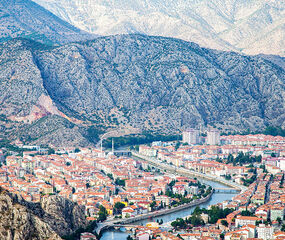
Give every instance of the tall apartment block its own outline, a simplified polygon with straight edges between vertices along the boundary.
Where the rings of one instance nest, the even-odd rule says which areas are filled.
[[[200,137],[199,130],[193,129],[188,129],[184,131],[183,132],[183,141],[184,143],[193,144],[198,144],[200,141]]]
[[[210,145],[219,145],[220,143],[220,132],[218,130],[214,129],[211,129],[207,131],[207,138],[206,143]]]

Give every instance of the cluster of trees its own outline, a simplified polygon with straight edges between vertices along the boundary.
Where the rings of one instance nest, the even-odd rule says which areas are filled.
[[[164,224],[163,223],[163,219],[161,219],[159,220],[158,218],[156,222],[160,225]]]
[[[202,214],[203,213],[208,214],[209,218],[209,223],[211,224],[215,224],[218,220],[219,219],[225,218],[226,216],[234,211],[233,209],[225,208],[227,209],[222,209],[216,206],[212,206],[210,210],[204,209],[206,208],[201,209],[198,207],[196,207],[193,213],[194,215],[198,215],[198,216]]]
[[[257,176],[256,174],[253,174],[250,178],[246,179],[245,178],[241,178],[241,179],[243,183],[243,185],[248,186],[254,182],[256,180]]]
[[[169,141],[173,141],[182,140],[182,137],[179,135],[168,135],[154,134],[147,132],[146,132],[139,135],[132,135],[120,137],[113,138],[115,147],[128,146],[138,145],[151,143],[155,141],[162,141],[164,142]],[[112,138],[105,139],[103,145],[107,148],[111,148],[112,146]]]
[[[96,143],[100,140],[100,135],[104,133],[104,131],[99,127],[91,126],[87,129],[85,137],[91,142]]]
[[[243,216],[253,216],[255,215],[251,212],[247,210],[245,210],[240,213],[242,217]]]
[[[211,187],[207,188],[206,192],[203,188],[201,191],[201,195],[204,197],[208,196],[212,191],[212,187],[210,186]]]
[[[264,130],[254,132],[249,129],[243,132],[235,132],[221,133],[221,135],[240,135],[257,134],[262,134],[274,136],[285,136],[285,129],[284,129],[280,127],[271,126],[267,126]]]
[[[151,211],[154,211],[156,208],[156,201],[152,201],[150,204]]]
[[[285,137],[285,129],[284,129],[280,127],[268,126],[262,133],[266,135],[279,136]]]
[[[202,220],[200,215],[193,214],[193,215],[188,218],[182,219],[183,218],[178,218],[174,221],[171,224],[171,226],[175,228],[176,230],[179,229],[188,229],[192,227],[194,227],[201,226],[205,224],[203,220]]]
[[[116,185],[123,186],[124,188],[125,184],[125,179],[120,179],[118,177],[115,181],[115,183]]]
[[[112,173],[108,173],[107,175],[112,181],[113,179],[113,174]]]
[[[117,204],[116,202],[113,209],[114,213],[115,214],[122,214],[122,210],[125,206],[125,204],[121,202],[117,202]]]
[[[232,154],[229,154],[229,155],[226,162],[227,164],[232,163],[234,166],[239,165],[241,166],[245,164],[259,163],[261,163],[262,159],[263,158],[259,155],[260,156],[252,156],[249,154],[245,154],[242,152],[241,151],[235,159]]]

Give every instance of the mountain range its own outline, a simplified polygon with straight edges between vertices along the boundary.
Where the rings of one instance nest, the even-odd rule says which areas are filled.
[[[31,0],[16,0],[10,1],[0,0],[1,21],[0,66],[0,122],[1,138],[12,140],[20,139],[27,143],[40,144],[49,144],[55,146],[88,146],[98,141],[98,135],[110,131],[123,135],[144,131],[170,134],[179,133],[183,128],[213,126],[225,131],[249,130],[258,130],[268,125],[285,126],[285,100],[284,57],[271,55],[249,56],[231,51],[222,51],[201,47],[195,43],[167,37],[149,36],[142,34],[130,34],[98,37],[81,31],[60,19]],[[109,5],[116,4],[110,1]]]
[[[103,131],[122,128],[146,130],[156,132],[174,133],[186,127],[196,127],[210,125],[229,131],[247,129],[256,130],[269,125],[285,125],[285,86],[284,69],[260,56],[245,56],[232,52],[225,52],[203,48],[196,44],[171,38],[153,37],[142,35],[116,35],[118,36],[102,37],[87,42],[66,44],[58,47],[50,47],[25,39],[14,39],[0,45],[0,114],[6,117],[6,121],[15,128],[17,122],[22,126],[10,131],[10,135],[15,136],[14,130],[25,139],[34,143],[69,144],[88,145],[88,132],[92,126]]]
[[[107,35],[137,33],[158,36],[172,37],[194,42],[203,47],[222,50],[235,51],[247,54],[271,54],[285,56],[285,0],[238,0],[114,0],[109,1],[101,0],[33,0],[52,12],[56,15],[77,27],[89,32],[101,35]]]
[[[93,35],[83,31],[62,20],[42,7],[30,0],[0,0],[0,41],[5,41],[17,37],[21,37],[36,40],[36,41],[50,45],[58,44],[63,44],[76,41],[80,41],[95,38]]]

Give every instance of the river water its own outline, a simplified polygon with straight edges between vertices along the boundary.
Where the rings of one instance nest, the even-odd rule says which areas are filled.
[[[162,219],[164,224],[165,223],[171,222],[175,220],[177,219],[175,218],[182,218],[191,215],[196,206],[194,207],[190,207],[190,208],[179,211],[155,218],[150,219],[137,222],[136,224],[139,225],[144,225],[148,222],[150,222]],[[206,208],[210,205],[212,205],[226,200],[230,200],[237,194],[221,193],[214,193],[209,201],[205,203],[199,205],[201,209],[202,208]],[[118,231],[107,231],[102,234],[101,240],[126,240],[126,239],[129,234],[124,232]],[[197,179],[201,182],[209,185],[213,187],[214,188],[230,188],[222,184],[206,180],[201,179]]]

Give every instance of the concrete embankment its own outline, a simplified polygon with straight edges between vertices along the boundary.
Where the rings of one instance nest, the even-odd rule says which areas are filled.
[[[189,170],[181,167],[177,167],[162,163],[160,160],[142,155],[134,151],[131,152],[133,156],[148,162],[149,164],[154,166],[167,171],[170,172],[185,176],[189,176],[194,177],[201,178],[212,181],[220,183],[230,187],[238,190],[245,191],[247,188],[244,186],[238,184],[231,181],[228,181],[217,176],[206,174],[201,173]]]

